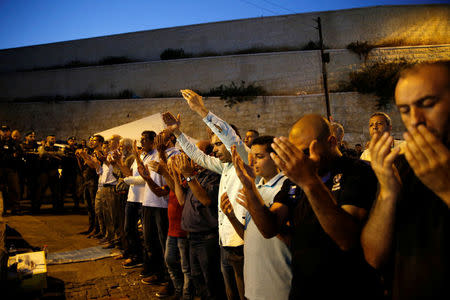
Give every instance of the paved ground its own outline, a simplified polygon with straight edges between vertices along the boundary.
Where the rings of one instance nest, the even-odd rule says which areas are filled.
[[[106,258],[95,261],[48,266],[48,288],[43,295],[31,299],[154,299],[158,299],[155,294],[162,287],[145,285],[140,282],[139,269],[126,270],[121,265],[123,261],[110,258]],[[44,205],[42,214],[36,215],[6,216],[1,219],[16,230],[29,245],[37,248],[47,244],[49,253],[81,249],[99,245],[96,240],[87,238],[79,233],[87,228],[88,216],[80,212],[74,213],[69,206],[63,214],[55,215],[51,213],[50,205]]]

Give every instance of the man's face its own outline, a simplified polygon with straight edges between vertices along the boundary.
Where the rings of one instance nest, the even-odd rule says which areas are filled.
[[[215,135],[213,135],[211,139],[211,143],[213,146],[213,152],[215,153],[215,157],[219,158],[221,162],[225,163],[226,162],[230,162],[232,161],[232,157],[230,151],[229,153],[225,146],[219,138]]]
[[[384,117],[379,115],[376,115],[369,119],[369,132],[371,137],[376,133],[380,134],[381,135],[385,132],[390,132],[391,130],[390,126],[389,126]]]
[[[140,140],[143,151],[148,152],[152,150],[154,145],[153,140],[150,140],[147,135],[142,135]]]
[[[50,146],[54,146],[54,145],[56,141],[56,140],[55,136],[48,136],[47,139],[47,144]]]
[[[30,134],[26,136],[25,135],[25,139],[27,143],[31,143],[35,141],[35,133],[32,133]]]
[[[437,66],[425,66],[415,72],[407,74],[405,78],[400,79],[396,87],[395,94],[396,104],[400,112],[402,120],[406,128],[411,127],[416,127],[422,124],[448,147],[450,146],[450,88],[448,84],[450,79],[447,71],[443,67]]]
[[[6,138],[10,138],[11,136],[11,131],[9,130],[4,130],[3,133],[3,137]]]
[[[119,141],[121,140],[115,139],[110,139],[109,142],[110,151],[112,151],[117,150],[119,146]]]
[[[332,149],[332,145],[330,145],[329,139],[326,139],[322,141],[318,140],[315,147],[315,155],[314,160],[316,161],[319,171],[319,175],[323,175],[324,170],[328,170],[331,154]],[[289,141],[307,156],[310,157],[310,146],[313,141],[317,138],[313,130],[307,127],[305,129],[301,130],[301,134],[296,134],[291,131],[289,137]]]
[[[68,141],[68,145],[71,147],[74,146],[76,141],[73,139],[69,139]]]
[[[256,134],[254,132],[250,131],[249,130],[246,134],[245,138],[244,139],[244,143],[248,146],[246,147],[251,147],[251,146],[253,142],[256,137]]]
[[[100,145],[101,147],[101,143],[99,139],[100,138],[94,137],[92,137],[90,140],[90,144],[92,149],[95,149],[99,147]]]
[[[356,145],[355,148],[356,151],[361,152],[362,150],[362,146],[360,145]]]
[[[16,141],[20,141],[21,137],[20,133],[17,131],[13,131],[12,135],[11,136],[12,139]]]
[[[278,172],[277,168],[273,160],[271,159],[270,154],[267,150],[267,145],[253,145],[251,148],[251,153],[253,165],[254,170],[256,175],[262,177],[266,180],[270,180],[273,176],[277,174]]]

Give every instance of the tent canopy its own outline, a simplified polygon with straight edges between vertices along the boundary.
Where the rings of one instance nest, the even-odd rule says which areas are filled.
[[[146,130],[151,130],[157,133],[161,132],[166,127],[163,121],[161,112],[132,122],[126,124],[115,127],[96,133],[97,134],[101,135],[106,139],[110,138],[113,134],[117,134],[124,138],[129,138],[133,140],[140,140],[141,133]]]

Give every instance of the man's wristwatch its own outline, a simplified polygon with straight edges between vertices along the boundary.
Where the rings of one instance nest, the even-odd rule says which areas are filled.
[[[195,175],[191,175],[191,176],[186,177],[186,181],[189,182],[193,181],[195,179]]]

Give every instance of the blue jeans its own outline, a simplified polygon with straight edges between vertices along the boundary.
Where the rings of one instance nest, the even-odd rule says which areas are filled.
[[[244,300],[244,286],[243,269],[244,259],[243,250],[243,246],[231,247],[225,247],[221,246],[221,269],[225,284],[225,287],[228,300],[233,300],[237,299]]]
[[[142,246],[140,240],[138,229],[138,221],[141,215],[142,204],[138,202],[126,202],[125,209],[125,222],[124,227],[125,235],[127,242],[127,246],[124,253],[132,259],[138,261],[142,260]]]
[[[224,295],[224,286],[219,267],[220,252],[218,242],[218,232],[189,233],[188,236],[190,251],[190,259],[191,273],[196,290],[201,299],[222,299]]]
[[[183,299],[191,299],[192,285],[192,281],[190,272],[189,257],[189,247],[188,242],[186,238],[168,236],[166,242],[165,260],[168,270],[169,274],[174,286],[176,294],[180,296],[183,295]]]

